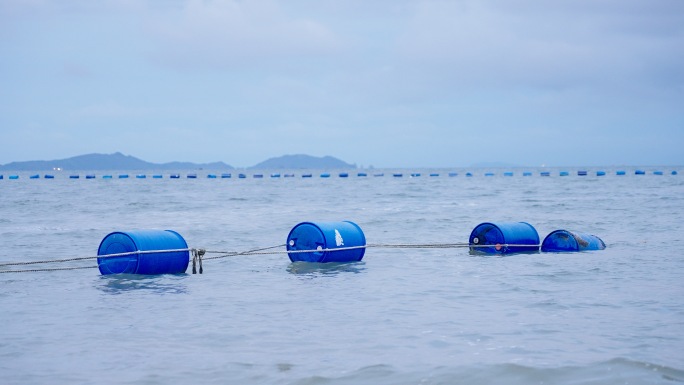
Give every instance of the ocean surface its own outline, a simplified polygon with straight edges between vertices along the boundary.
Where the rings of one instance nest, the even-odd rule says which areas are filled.
[[[595,234],[607,244],[606,250],[576,253],[546,253],[493,256],[474,254],[466,248],[434,249],[369,248],[361,262],[342,264],[292,263],[285,254],[238,256],[204,261],[202,274],[145,276],[100,274],[97,268],[0,274],[0,383],[7,384],[623,384],[684,384],[684,179],[682,167],[660,167],[665,175],[654,175],[655,168],[643,168],[646,175],[634,175],[635,167],[618,177],[615,168],[605,168],[605,177],[590,168],[587,176],[577,176],[577,168],[568,168],[569,176],[558,176],[563,169],[549,169],[551,177],[542,177],[536,168],[531,176],[522,176],[523,169],[385,170],[382,177],[372,176],[382,170],[367,170],[369,176],[341,178],[335,170],[328,179],[312,169],[313,177],[271,178],[268,170],[261,179],[253,176],[209,179],[207,171],[197,170],[197,179],[179,178],[137,179],[133,170],[129,179],[104,179],[99,171],[95,179],[70,179],[65,172],[55,172],[55,179],[31,179],[23,172],[17,180],[0,179],[0,263],[94,257],[102,239],[111,232],[138,229],[174,229],[193,247],[219,251],[242,251],[285,244],[289,231],[302,221],[355,221],[364,231],[368,244],[467,243],[471,230],[481,222],[525,221],[535,226],[541,239],[557,228]],[[60,263],[0,267],[0,271],[72,267],[96,267],[95,259]]]

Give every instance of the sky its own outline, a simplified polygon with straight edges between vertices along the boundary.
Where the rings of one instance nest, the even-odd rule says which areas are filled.
[[[487,163],[530,166],[684,165],[684,1],[678,0],[305,0],[0,0],[0,165],[16,161],[61,159],[83,154],[120,152],[151,162],[225,162],[236,167],[248,167],[272,157],[290,154],[329,155],[363,167],[451,167]]]

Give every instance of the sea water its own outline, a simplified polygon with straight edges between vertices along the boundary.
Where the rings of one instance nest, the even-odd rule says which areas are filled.
[[[197,179],[134,179],[70,179],[63,174],[51,179],[0,180],[0,263],[94,257],[101,240],[110,232],[137,229],[172,229],[182,234],[190,246],[215,251],[242,251],[284,244],[291,228],[303,221],[355,221],[363,230],[369,244],[466,243],[471,230],[481,222],[525,221],[536,227],[541,239],[556,228],[598,235],[608,245],[604,251],[486,256],[473,254],[466,248],[436,249],[369,248],[362,262],[343,264],[291,263],[285,254],[237,256],[203,261],[204,274],[145,276],[99,274],[94,259],[44,265],[0,266],[0,270],[83,267],[87,269],[0,274],[0,383],[5,384],[667,384],[684,383],[684,179],[676,175],[617,175],[609,168],[606,176],[560,176],[554,169],[550,177],[522,176],[522,169],[504,177],[503,170],[459,170],[459,176],[447,177],[448,170],[419,170],[421,177],[408,177],[417,170],[401,170],[403,178],[392,178],[393,170],[386,170],[383,177],[358,176],[321,178],[314,169],[312,178],[268,178],[210,179],[200,170]]]

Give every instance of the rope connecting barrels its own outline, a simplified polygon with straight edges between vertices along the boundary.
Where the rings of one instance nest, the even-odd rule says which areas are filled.
[[[308,250],[274,250],[286,246],[284,244],[242,251],[220,251],[192,248],[165,250],[149,250],[118,253],[103,255],[47,260],[15,262],[0,263],[0,268],[7,267],[71,262],[91,260],[101,258],[110,258],[144,254],[152,254],[174,252],[188,252],[192,253],[193,275],[197,270],[196,266],[199,265],[199,274],[203,273],[202,261],[241,256],[266,255],[310,253],[335,252],[370,248],[387,249],[439,249],[462,248],[475,248],[496,247],[497,249],[505,247],[530,247],[530,245],[505,244],[497,245],[474,245],[467,243],[435,243],[433,244],[371,244],[356,246],[333,248],[320,248]],[[77,266],[75,267],[49,268],[14,270],[0,270],[0,274],[5,273],[40,272],[49,271],[74,270],[96,268],[98,266]],[[220,255],[204,257],[208,254],[218,254]]]

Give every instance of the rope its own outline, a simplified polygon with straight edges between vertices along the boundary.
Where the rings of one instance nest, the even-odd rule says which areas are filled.
[[[459,248],[489,248],[493,247],[499,250],[503,248],[526,247],[539,247],[539,244],[498,244],[494,245],[461,243],[437,243],[435,244],[372,244],[335,248],[321,248],[309,250],[273,250],[287,245],[283,244],[239,252],[235,251],[218,251],[190,248],[181,249],[136,251],[85,257],[80,257],[50,260],[19,262],[0,263],[0,267],[30,265],[37,264],[58,263],[105,258],[109,258],[143,254],[167,253],[172,252],[191,252],[192,256],[193,274],[197,273],[197,264],[199,264],[199,274],[203,274],[202,260],[213,260],[236,256],[288,254],[334,252],[372,248],[403,249],[436,249]],[[96,266],[53,268],[17,270],[0,270],[0,273],[14,273],[71,270],[98,268]],[[204,257],[205,254],[222,254],[217,256]]]
[[[89,269],[97,268],[97,266],[86,266],[84,267],[77,267],[55,268],[34,269],[18,270],[8,270],[0,271],[0,274],[5,273],[14,273],[35,272],[58,271],[66,270],[70,270]]]
[[[75,261],[94,259],[104,258],[108,258],[142,254],[152,254],[157,253],[178,252],[191,251],[195,249],[186,248],[186,249],[157,250],[135,251],[94,256],[82,257],[68,258],[64,259],[50,260],[38,261],[18,262],[4,263],[0,264],[0,267],[6,266],[29,265],[34,264],[53,263],[57,263]]]

